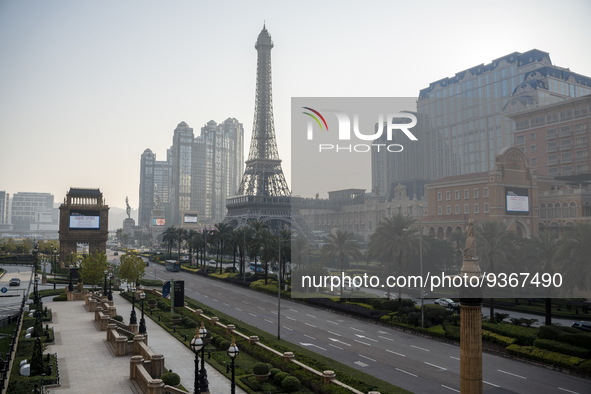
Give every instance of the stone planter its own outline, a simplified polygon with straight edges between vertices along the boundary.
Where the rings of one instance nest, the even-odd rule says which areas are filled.
[[[270,373],[266,373],[268,374],[260,375],[253,374],[255,377],[257,381],[262,382],[267,381],[270,375]]]

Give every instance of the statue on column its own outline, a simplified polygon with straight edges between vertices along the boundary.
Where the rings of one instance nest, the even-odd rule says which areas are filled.
[[[131,210],[131,208],[128,202],[128,198],[126,195],[126,201],[125,199],[126,205],[126,211],[128,218],[130,218]]]
[[[475,241],[474,224],[474,219],[469,219],[468,224],[466,230],[466,238],[465,247],[463,251],[463,255],[464,259],[476,259]]]

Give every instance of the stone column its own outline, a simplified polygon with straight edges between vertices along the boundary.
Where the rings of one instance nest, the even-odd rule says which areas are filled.
[[[136,380],[137,376],[137,367],[143,362],[143,358],[139,355],[136,355],[131,357],[130,362],[130,379],[132,380]]]
[[[151,368],[152,376],[159,377],[160,377],[166,372],[164,368],[164,362],[165,360],[163,355],[161,354],[154,354],[151,358]]]
[[[481,299],[467,298],[461,298],[460,315],[460,393],[467,394],[479,394],[483,393],[482,361],[482,332]]]

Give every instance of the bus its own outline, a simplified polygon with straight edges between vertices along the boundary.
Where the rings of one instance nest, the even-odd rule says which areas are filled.
[[[181,268],[180,262],[179,262],[175,260],[166,260],[166,270],[169,271],[175,272],[179,272]]]

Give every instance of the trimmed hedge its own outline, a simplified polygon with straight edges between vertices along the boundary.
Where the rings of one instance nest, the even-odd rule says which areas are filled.
[[[551,351],[550,350],[540,349],[533,346],[521,346],[514,344],[506,348],[509,354],[515,355],[561,367],[574,368],[586,360],[578,357],[566,355]]]
[[[534,341],[534,346],[541,349],[544,349],[563,354],[583,358],[590,358],[591,354],[591,348],[586,348],[575,346],[570,344],[548,339],[538,339]]]
[[[537,329],[535,328],[519,326],[509,324],[499,323],[495,324],[487,322],[482,322],[482,328],[486,330],[503,336],[515,338],[517,345],[528,346],[533,346],[534,341],[538,338],[537,333]]]
[[[515,343],[516,339],[511,337],[505,336],[491,332],[486,330],[482,330],[482,337],[483,339],[503,346],[506,347]]]

